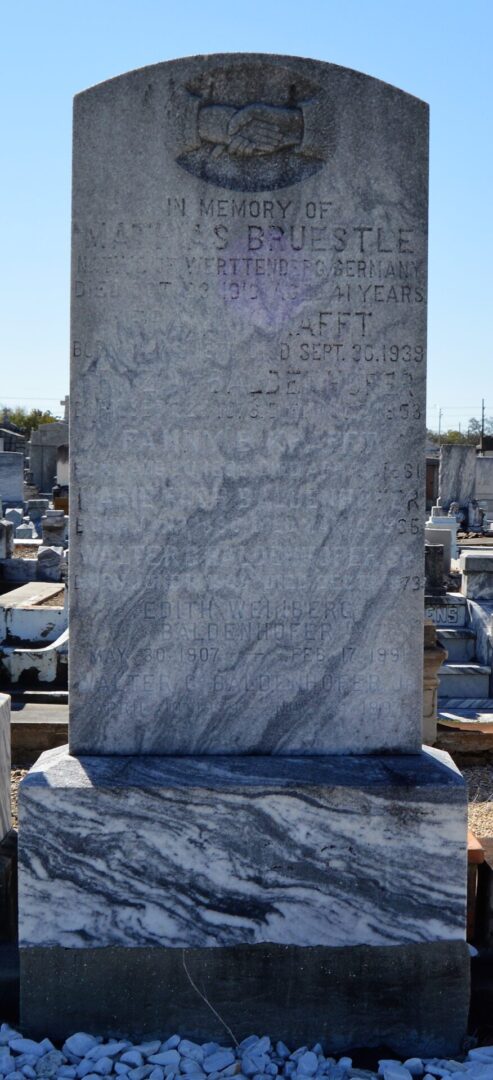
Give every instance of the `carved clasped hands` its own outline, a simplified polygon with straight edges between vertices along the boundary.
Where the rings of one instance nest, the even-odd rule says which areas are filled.
[[[215,144],[213,156],[217,157],[225,152],[236,157],[250,157],[256,155],[267,155],[286,148],[300,146],[303,135],[303,116],[301,108],[272,106],[263,104],[251,104],[238,109],[232,106],[212,105],[202,107],[199,112],[198,130],[202,140]]]

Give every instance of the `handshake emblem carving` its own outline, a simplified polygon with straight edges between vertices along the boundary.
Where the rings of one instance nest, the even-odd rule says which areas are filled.
[[[176,160],[182,168],[203,180],[225,188],[242,191],[268,191],[295,183],[320,170],[326,162],[328,142],[326,128],[327,104],[318,87],[304,77],[277,65],[266,64],[250,66],[243,63],[206,69],[182,89],[189,94],[183,110],[187,117],[183,137],[185,145]],[[252,83],[257,86],[258,98],[251,101]]]
[[[241,158],[272,154],[283,149],[300,146],[303,138],[303,118],[302,109],[295,107],[283,107],[256,103],[237,108],[219,105],[206,105],[200,109],[198,119],[198,132],[202,141],[213,144],[212,158],[218,158],[224,153]]]

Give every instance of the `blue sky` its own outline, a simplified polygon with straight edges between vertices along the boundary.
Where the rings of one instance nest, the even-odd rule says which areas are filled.
[[[431,103],[429,343],[429,422],[436,428],[440,407],[442,428],[454,427],[479,413],[484,396],[487,415],[493,415],[492,282],[493,210],[491,206],[493,145],[493,0],[308,0],[243,0],[85,0],[0,0],[1,166],[0,232],[2,250],[0,292],[0,402],[60,410],[59,401],[68,391],[71,99],[77,91],[127,70],[183,55],[221,51],[266,51],[309,56],[354,68],[393,84]]]

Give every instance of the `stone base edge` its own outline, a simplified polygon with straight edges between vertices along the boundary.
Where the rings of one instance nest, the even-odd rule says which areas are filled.
[[[99,949],[21,948],[21,1026],[24,1034],[61,1040],[78,1029],[106,1036],[167,1036],[175,1032],[197,1041],[216,1040],[224,1044],[232,1043],[229,1029],[238,1041],[253,1033],[283,1040],[292,1048],[321,1041],[326,1051],[347,1052],[358,1047],[385,1047],[400,1058],[414,1054],[440,1057],[459,1053],[467,1028],[469,997],[469,952],[466,943],[454,941],[386,947],[309,947],[265,945],[194,949],[108,947]]]
[[[15,942],[17,938],[18,916],[17,893],[17,832],[12,828],[0,843],[0,943],[7,942]]]

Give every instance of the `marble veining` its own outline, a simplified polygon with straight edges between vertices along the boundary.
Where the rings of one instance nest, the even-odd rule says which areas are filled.
[[[20,896],[23,911],[22,946],[104,947],[108,945],[190,947],[270,943],[305,945],[390,945],[464,937],[466,797],[463,779],[445,754],[429,753],[403,758],[263,759],[70,758],[64,748],[44,754],[21,786]]]
[[[70,562],[71,586],[70,747],[77,754],[290,754],[417,752],[421,739],[426,299],[427,197],[427,106],[418,99],[359,73],[300,57],[228,54],[182,59],[127,74],[77,96],[74,111],[73,261],[71,437],[71,496],[79,512],[71,518]],[[253,154],[238,154],[226,135],[229,124],[247,124]],[[260,101],[271,144],[267,149],[249,106]],[[313,89],[297,108],[292,102],[308,84]],[[146,107],[150,79],[153,105]]]

